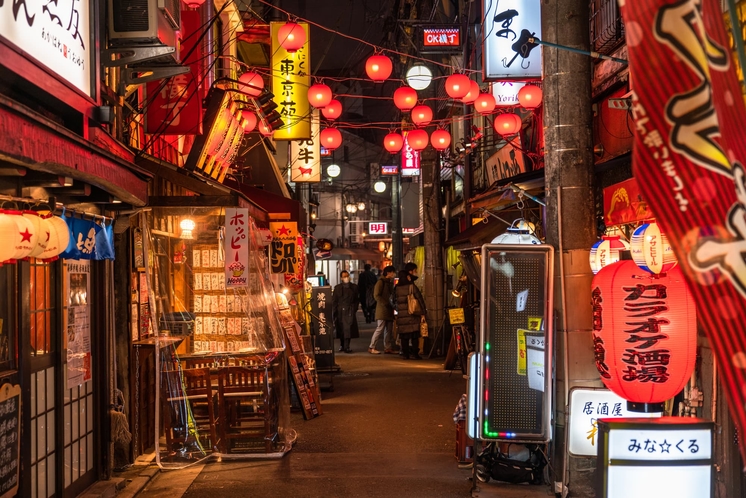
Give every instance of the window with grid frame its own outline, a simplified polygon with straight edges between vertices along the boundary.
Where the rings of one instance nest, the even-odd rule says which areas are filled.
[[[592,0],[590,6],[590,29],[592,49],[593,50],[602,54],[609,55],[623,43],[625,30],[620,11],[618,7],[617,0]]]

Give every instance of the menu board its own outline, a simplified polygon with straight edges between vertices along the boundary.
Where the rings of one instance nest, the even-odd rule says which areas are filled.
[[[19,486],[20,446],[21,386],[7,383],[0,387],[0,498],[10,498],[16,494]]]
[[[331,306],[332,300],[331,287],[326,286],[322,287],[316,287],[312,289],[311,304],[311,321],[314,332],[314,349],[316,365],[319,370],[328,370],[333,369],[335,365],[334,346],[334,329],[331,317]]]
[[[299,334],[300,327],[292,317],[290,310],[286,308],[280,310],[279,318],[284,331],[287,343],[286,354],[293,381],[297,390],[305,419],[312,419],[322,414],[319,387],[315,380],[315,376],[311,369],[312,361],[311,353],[304,351],[303,344]]]

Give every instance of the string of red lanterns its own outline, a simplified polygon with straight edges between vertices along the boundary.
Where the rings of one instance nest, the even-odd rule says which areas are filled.
[[[341,133],[338,129],[331,127],[323,129],[320,133],[320,142],[322,146],[328,150],[335,150],[341,145],[342,141],[342,137]]]
[[[395,90],[393,97],[394,103],[399,110],[404,111],[408,111],[415,107],[417,103],[417,91],[406,85]]]
[[[334,99],[329,102],[330,103],[321,110],[321,112],[325,118],[332,121],[335,120],[341,116],[343,107],[340,101]]]
[[[375,82],[382,82],[389,78],[393,70],[393,66],[390,58],[386,56],[378,54],[375,54],[367,59],[365,69],[369,78]]]
[[[412,121],[416,126],[420,127],[428,125],[432,121],[433,115],[432,109],[426,105],[418,105],[412,109],[411,113],[411,117]]]
[[[297,52],[307,42],[307,35],[302,26],[294,22],[290,21],[279,28],[277,36],[280,46],[288,52],[291,53]]]
[[[436,150],[441,151],[446,150],[450,145],[451,141],[451,137],[450,133],[446,130],[442,129],[437,129],[432,132],[430,139],[432,145]]]
[[[330,87],[325,84],[321,84],[317,83],[309,87],[308,92],[308,99],[310,104],[317,109],[325,108],[332,100],[332,91]]]
[[[403,145],[403,138],[401,134],[395,133],[390,133],[385,136],[384,141],[384,148],[389,152],[393,154],[398,153],[402,149]]]

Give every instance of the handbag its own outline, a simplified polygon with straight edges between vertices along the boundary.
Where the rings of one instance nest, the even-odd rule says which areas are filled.
[[[407,296],[407,301],[408,313],[411,315],[422,315],[422,310],[420,304],[416,297],[413,293],[413,288],[414,284],[411,284],[409,292]]]
[[[420,337],[424,337],[422,338],[428,337],[428,327],[427,322],[423,320],[423,321],[420,322]]]

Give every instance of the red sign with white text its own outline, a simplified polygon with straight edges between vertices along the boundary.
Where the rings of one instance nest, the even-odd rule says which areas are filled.
[[[408,142],[408,131],[403,132],[404,143],[401,154],[402,160],[402,168],[401,172],[402,176],[418,176],[420,173],[420,153],[411,148]]]
[[[439,29],[425,28],[423,31],[423,45],[426,47],[460,47],[460,28],[447,28]]]
[[[181,15],[182,24],[180,52],[183,58],[182,63],[190,68],[189,72],[164,80],[146,83],[146,120],[145,125],[146,133],[170,135],[201,134],[203,113],[202,106],[203,95],[198,86],[204,75],[202,50],[200,33],[201,27],[199,12],[192,10],[182,10]]]

